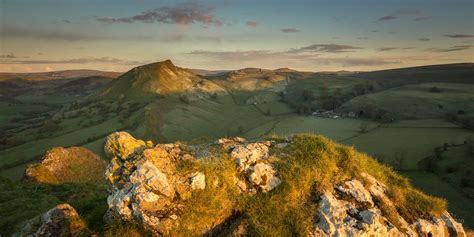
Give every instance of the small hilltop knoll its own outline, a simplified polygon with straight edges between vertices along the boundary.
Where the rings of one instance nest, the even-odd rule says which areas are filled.
[[[156,236],[351,236],[466,236],[463,227],[446,210],[446,201],[425,194],[411,186],[410,182],[387,166],[380,164],[372,158],[349,147],[341,145],[321,136],[306,134],[295,135],[288,138],[275,137],[257,141],[249,141],[240,137],[218,139],[215,143],[196,145],[180,143],[159,144],[155,145],[136,139],[126,132],[117,132],[106,137],[105,152],[111,160],[105,172],[109,192],[107,200],[108,208],[104,215],[105,236],[139,236],[148,234]]]
[[[43,157],[40,163],[27,165],[23,179],[30,182],[54,184],[65,183],[90,183],[101,182],[103,179],[103,172],[106,166],[105,161],[101,159],[98,155],[87,149],[82,147],[72,147],[66,148],[60,147],[56,147],[47,151]]]
[[[216,85],[206,80],[195,74],[190,70],[175,66],[169,59],[164,61],[145,65],[133,68],[118,78],[114,81],[99,94],[102,96],[116,98],[122,97],[133,98],[147,97],[159,95],[167,95],[175,93],[183,93],[193,91],[211,91],[218,90]]]

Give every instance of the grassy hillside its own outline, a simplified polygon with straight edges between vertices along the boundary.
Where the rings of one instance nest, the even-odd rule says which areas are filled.
[[[396,69],[360,73],[355,75],[358,77],[373,80],[377,82],[386,88],[393,87],[409,84],[416,84],[430,82],[466,83],[473,83],[474,73],[474,63],[462,63],[460,64],[455,64],[433,65],[417,67]]]
[[[343,104],[338,110],[345,111],[361,111],[365,113],[369,113],[376,108],[383,108],[390,113],[393,118],[398,119],[420,119],[446,117],[449,114],[474,114],[474,84],[454,83],[422,83],[420,84],[403,86],[377,92],[356,97]]]
[[[98,98],[103,99],[115,99],[124,98],[138,100],[151,99],[158,95],[165,95],[175,93],[183,93],[189,91],[193,91],[198,88],[208,89],[206,87],[213,87],[215,84],[208,83],[193,73],[189,70],[177,67],[169,60],[161,62],[154,63],[134,68],[121,76],[111,84],[98,92]]]
[[[434,153],[435,148],[446,144],[461,144],[474,133],[466,125],[474,116],[472,64],[448,65],[353,74],[347,73],[312,73],[287,70],[262,70],[253,68],[204,76],[197,76],[188,70],[177,67],[166,61],[133,69],[116,80],[92,78],[32,82],[21,80],[0,89],[0,110],[0,125],[3,136],[0,142],[0,175],[16,180],[21,177],[27,164],[37,161],[45,151],[55,146],[83,146],[102,156],[105,135],[118,130],[127,130],[135,136],[158,142],[173,142],[178,140],[196,143],[226,136],[239,136],[254,139],[275,135],[287,135],[304,132],[311,132],[323,135],[347,145],[354,145],[357,149],[374,156],[380,161],[397,169],[413,172],[426,172],[417,163]],[[452,204],[473,199],[459,191],[457,195],[446,196]],[[443,185],[458,190],[445,174],[433,173]],[[429,192],[436,192],[436,188],[424,182],[419,182],[420,187]],[[330,116],[311,116],[312,112],[335,110]],[[448,167],[453,156],[446,154],[446,161],[438,163],[440,167]],[[355,112],[356,116],[346,116],[350,112]],[[473,184],[468,183],[467,189],[473,188]],[[466,212],[459,212],[462,218]]]
[[[369,174],[387,186],[387,191],[393,205],[377,205],[392,224],[398,225],[397,213],[408,221],[440,215],[446,208],[446,202],[442,199],[427,195],[412,187],[409,181],[388,166],[380,164],[372,158],[349,147],[338,144],[321,136],[306,134],[299,134],[292,138],[291,144],[284,148],[273,148],[271,152],[273,164],[281,177],[282,183],[274,191],[252,195],[243,195],[235,184],[234,175],[237,168],[234,160],[223,151],[216,150],[217,159],[207,158],[200,160],[186,160],[176,161],[177,172],[185,172],[199,170],[205,173],[207,182],[206,189],[195,193],[182,203],[184,212],[180,219],[180,224],[171,229],[173,234],[187,236],[208,231],[215,223],[213,221],[224,212],[233,212],[235,218],[227,222],[247,226],[248,234],[252,236],[270,235],[275,236],[303,235],[314,226],[314,218],[318,209],[316,198],[327,191],[333,190],[334,185],[352,179],[357,179],[365,183],[371,183],[364,173]],[[106,226],[102,218],[106,210],[105,186],[90,184],[62,184],[54,186],[41,184],[26,184],[0,179],[0,213],[8,215],[0,220],[0,234],[5,235],[11,234],[24,221],[43,212],[52,206],[65,201],[78,209],[79,213],[94,232],[113,236],[124,234],[136,233],[136,227],[125,224]],[[220,186],[211,185],[215,180],[219,180]],[[218,227],[210,230],[220,232]],[[14,199],[8,198],[14,195]]]

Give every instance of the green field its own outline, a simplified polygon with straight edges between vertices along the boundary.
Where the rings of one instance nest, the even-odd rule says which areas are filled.
[[[367,110],[368,105],[386,109],[395,119],[420,119],[444,117],[450,113],[455,114],[460,111],[464,114],[474,113],[474,85],[470,84],[452,83],[425,83],[421,84],[404,86],[356,97],[342,105],[338,110],[345,111],[362,111]],[[439,92],[430,92],[434,88],[438,88]]]
[[[473,212],[474,204],[472,195],[474,189],[468,170],[460,167],[473,167],[474,160],[466,157],[466,146],[460,146],[474,133],[468,122],[474,117],[474,85],[466,78],[458,77],[453,84],[438,75],[432,75],[436,80],[430,81],[425,72],[419,82],[410,78],[405,79],[392,71],[376,74],[345,75],[313,73],[275,73],[267,70],[262,72],[249,70],[240,73],[241,77],[227,79],[227,74],[209,78],[204,85],[219,89],[215,92],[201,90],[196,92],[174,93],[152,96],[148,93],[142,97],[138,87],[133,89],[133,97],[128,98],[112,93],[114,97],[100,97],[108,87],[99,88],[91,97],[64,94],[26,93],[10,98],[0,98],[0,122],[3,133],[0,154],[0,175],[15,180],[20,180],[27,164],[38,161],[46,150],[59,146],[83,146],[105,158],[103,150],[104,138],[113,131],[126,130],[136,137],[159,143],[182,141],[190,143],[211,142],[220,137],[239,136],[252,140],[274,135],[287,136],[299,133],[309,133],[320,134],[373,156],[380,161],[390,165],[408,175],[416,185],[425,191],[448,199],[451,209],[458,218],[465,220],[465,225],[474,229],[474,221],[469,214]],[[435,149],[444,145],[456,145],[442,152],[441,157],[430,171],[419,165],[435,154]],[[337,118],[311,116],[311,112],[323,110],[335,113]],[[383,111],[384,119],[369,116],[370,110]],[[127,89],[126,81],[119,85],[122,91]],[[389,84],[384,76],[396,78]],[[358,116],[345,116],[349,112],[355,112]],[[147,76],[147,80],[153,80],[153,74]],[[454,75],[463,76],[456,69]]]

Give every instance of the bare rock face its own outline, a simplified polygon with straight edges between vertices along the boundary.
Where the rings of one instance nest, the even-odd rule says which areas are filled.
[[[273,167],[271,165],[262,163],[258,163],[250,168],[250,171],[248,177],[249,181],[255,186],[259,187],[263,192],[267,192],[270,191],[279,185],[281,182],[280,178],[277,177],[277,173]]]
[[[122,132],[109,135],[105,149],[111,158],[106,174],[109,187],[109,195],[107,201],[109,208],[104,218],[108,223],[117,220],[131,221],[140,225],[158,235],[172,236],[174,230],[190,218],[200,218],[199,213],[207,213],[206,204],[200,205],[204,199],[192,199],[202,193],[205,199],[210,198],[207,194],[218,195],[222,183],[222,176],[213,176],[214,169],[206,169],[211,162],[218,162],[219,156],[206,157],[201,154],[211,154],[216,151],[225,153],[226,169],[226,176],[231,177],[224,182],[229,187],[221,192],[233,192],[231,199],[237,198],[245,200],[251,196],[257,197],[263,193],[280,192],[276,188],[285,181],[279,173],[275,162],[279,159],[275,154],[291,144],[291,139],[282,143],[265,141],[261,142],[249,142],[244,139],[236,138],[221,139],[212,145],[196,146],[188,146],[181,144],[160,144],[150,147],[126,133]],[[446,212],[437,218],[406,220],[400,215],[391,200],[387,187],[369,174],[362,173],[359,177],[335,183],[332,189],[316,194],[311,198],[319,205],[315,215],[311,221],[314,225],[307,234],[312,236],[465,236],[462,225],[457,222]],[[232,224],[232,220],[242,218],[232,214],[234,206],[228,207],[230,199],[212,199],[224,202],[220,204],[225,211],[213,209],[204,231],[196,234],[216,233],[228,226],[247,226],[245,222]],[[395,211],[388,216],[384,211],[387,205]],[[194,206],[198,206],[200,211],[187,215]],[[188,223],[187,228],[194,228],[195,222]]]
[[[20,232],[15,234],[15,236],[90,236],[91,234],[87,227],[85,223],[80,217],[76,210],[68,204],[60,204],[45,213],[30,220],[25,222]]]
[[[197,170],[188,172],[179,170],[176,164],[188,161],[200,162],[195,158],[198,153],[207,153],[200,149],[194,149],[176,144],[159,144],[153,147],[148,147],[141,141],[124,132],[110,134],[106,142],[105,149],[111,160],[106,171],[106,178],[109,184],[110,194],[107,201],[109,208],[105,218],[106,222],[111,222],[117,219],[139,222],[147,229],[159,234],[168,234],[171,228],[179,223],[179,219],[184,213],[183,203],[192,196],[194,192],[205,192],[207,185],[219,185],[219,180],[207,180],[204,172]],[[269,163],[263,163],[263,160],[268,159],[269,143],[252,143],[246,144],[244,139],[238,138],[234,139],[221,139],[216,144],[222,147],[235,158],[235,167],[248,179],[240,180],[240,184],[253,190],[254,194],[257,190],[268,192],[281,183],[276,171]],[[241,170],[240,167],[247,167]]]
[[[410,224],[397,213],[395,213],[398,222],[396,226],[385,216],[375,200],[387,199],[389,206],[391,203],[386,195],[386,189],[384,185],[377,181],[370,175],[364,174],[365,177],[372,181],[368,188],[364,187],[361,182],[355,179],[347,181],[340,185],[334,187],[334,191],[324,193],[320,196],[318,214],[314,233],[313,236],[391,236],[395,237],[402,236],[466,236],[461,224],[457,222],[446,212],[439,218],[434,217],[429,220],[421,219],[417,219],[414,223]]]
[[[279,185],[281,181],[276,171],[268,160],[269,156],[269,149],[272,144],[268,141],[264,142],[246,143],[235,144],[231,150],[230,155],[231,157],[235,158],[237,164],[238,170],[246,176],[252,187],[250,189],[241,181],[237,181],[240,188],[245,192],[255,193],[256,189],[266,192],[270,191]]]
[[[267,159],[269,155],[269,144],[259,143],[250,143],[248,144],[240,144],[235,146],[231,152],[231,156],[236,158],[237,163],[240,171],[245,171],[255,164],[259,161]]]
[[[186,160],[193,159],[192,155],[185,151],[177,144],[160,144],[148,149],[141,140],[137,140],[127,133],[121,132],[108,137],[105,149],[112,159],[107,169],[106,173],[110,194],[107,201],[109,208],[105,221],[110,222],[117,218],[129,221],[138,221],[146,228],[158,233],[167,233],[181,211],[179,201],[188,199],[193,191],[205,189],[206,185],[205,175],[201,172],[185,173],[178,172],[176,168],[176,162]]]
[[[69,147],[71,148],[56,147],[46,152],[40,163],[29,165],[25,171],[24,180],[34,182],[55,184],[71,182],[72,183],[86,183],[99,182],[103,180],[103,175],[106,165],[105,161],[88,149],[80,147]]]

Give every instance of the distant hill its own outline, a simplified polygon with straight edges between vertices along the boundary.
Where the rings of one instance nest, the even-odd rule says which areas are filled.
[[[21,79],[35,81],[53,80],[60,79],[65,79],[80,78],[98,76],[106,78],[115,78],[121,75],[121,72],[112,72],[93,70],[65,70],[63,71],[44,72],[30,73],[12,73],[0,72],[0,81],[8,80],[13,79]]]
[[[195,91],[211,91],[218,90],[219,87],[211,82],[195,74],[190,70],[175,66],[169,59],[165,61],[159,62],[136,67],[125,73],[114,81],[100,93],[100,96],[112,97],[125,96],[129,98],[144,97],[156,95],[163,95]]]
[[[461,63],[457,64],[452,64],[432,65],[415,67],[395,69],[358,73],[354,75],[361,78],[379,81],[384,87],[393,87],[408,84],[413,84],[427,82],[438,82],[461,83],[474,83],[474,63]]]
[[[206,76],[210,75],[214,75],[227,72],[230,70],[213,70],[197,69],[188,69],[190,70],[194,73],[198,75]]]

